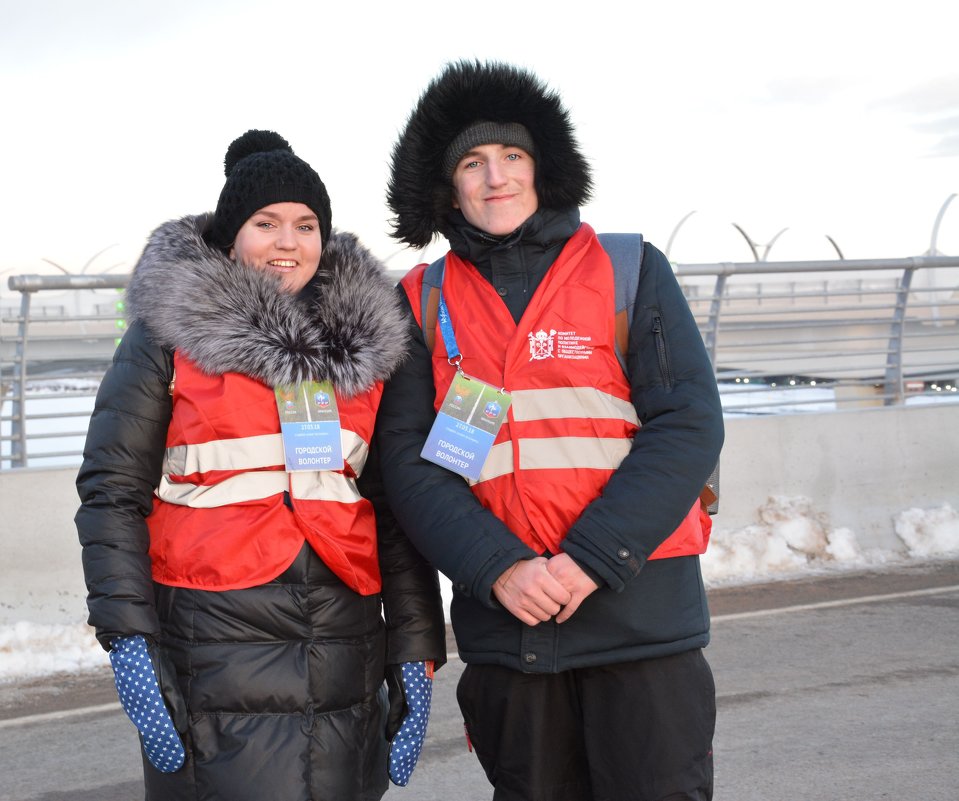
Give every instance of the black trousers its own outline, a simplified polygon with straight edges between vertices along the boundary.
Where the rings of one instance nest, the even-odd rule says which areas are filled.
[[[457,695],[469,738],[494,790],[493,801],[711,801],[713,782],[712,740],[715,726],[715,689],[712,673],[700,649],[668,657],[565,671],[558,674],[530,674],[492,665],[467,665],[458,686]]]

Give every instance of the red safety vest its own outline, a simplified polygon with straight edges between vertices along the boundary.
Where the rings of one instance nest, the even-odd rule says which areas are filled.
[[[286,471],[274,389],[242,374],[206,375],[184,356],[176,352],[172,418],[169,428],[163,470],[152,513],[147,518],[151,540],[150,551],[154,580],[166,585],[218,591],[259,586],[274,579],[293,562],[305,539],[335,574],[361,595],[374,594],[381,589],[373,506],[359,494],[355,482],[365,463],[383,384],[351,399],[337,395],[345,463],[343,471]],[[288,491],[293,509],[283,501]]]
[[[640,425],[631,398],[630,386],[617,358],[615,348],[614,274],[610,261],[591,228],[584,224],[572,237],[536,291],[517,326],[495,289],[474,267],[451,252],[446,257],[443,291],[462,359],[463,372],[513,394],[508,416],[477,481],[470,483],[475,496],[536,552],[558,553],[569,529],[589,503],[597,498],[625,456]],[[712,523],[697,499],[682,523],[649,557],[655,559],[704,553]],[[456,373],[449,361],[441,330],[437,328],[433,362],[435,407],[438,411]],[[422,328],[423,278],[427,265],[418,265],[401,282]]]

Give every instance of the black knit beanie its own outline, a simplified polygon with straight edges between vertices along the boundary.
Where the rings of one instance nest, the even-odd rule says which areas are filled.
[[[280,135],[272,131],[250,130],[233,141],[228,148],[224,161],[226,180],[217,203],[211,236],[214,244],[225,249],[232,245],[240,228],[258,210],[274,203],[299,202],[309,207],[317,215],[323,246],[328,242],[331,231],[331,209],[329,196],[321,179],[308,163],[296,156],[288,142]]]
[[[513,146],[520,147],[535,158],[535,146],[528,130],[521,124],[512,122],[502,123],[483,121],[472,125],[463,130],[447,148],[443,162],[443,174],[446,179],[450,179],[462,156],[479,145],[499,144],[509,147]]]

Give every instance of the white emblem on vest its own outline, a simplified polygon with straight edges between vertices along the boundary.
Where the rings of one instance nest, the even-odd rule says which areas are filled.
[[[535,333],[530,332],[528,335],[530,350],[530,360],[541,360],[553,357],[555,330],[550,329],[549,335],[542,329]]]

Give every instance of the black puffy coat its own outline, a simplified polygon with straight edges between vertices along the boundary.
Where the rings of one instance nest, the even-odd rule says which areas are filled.
[[[176,667],[176,689],[186,702],[189,725],[183,735],[188,761],[176,774],[161,774],[143,760],[147,799],[336,799],[378,800],[387,789],[385,666],[428,659],[445,662],[445,629],[436,574],[406,539],[383,501],[374,452],[358,484],[377,509],[382,595],[360,596],[341,582],[306,544],[289,568],[269,583],[249,589],[213,592],[163,586],[152,582],[146,522],[160,475],[170,415],[174,349],[181,348],[207,370],[244,372],[273,384],[310,376],[360,388],[386,376],[401,356],[404,340],[391,289],[375,259],[349,235],[335,234],[325,246],[319,274],[299,298],[276,298],[276,285],[259,273],[235,264],[204,243],[205,218],[189,218],[164,225],[153,235],[134,273],[128,295],[133,320],[100,387],[77,482],[82,504],[76,517],[88,590],[89,621],[106,649],[113,637],[140,633],[157,642]]]

